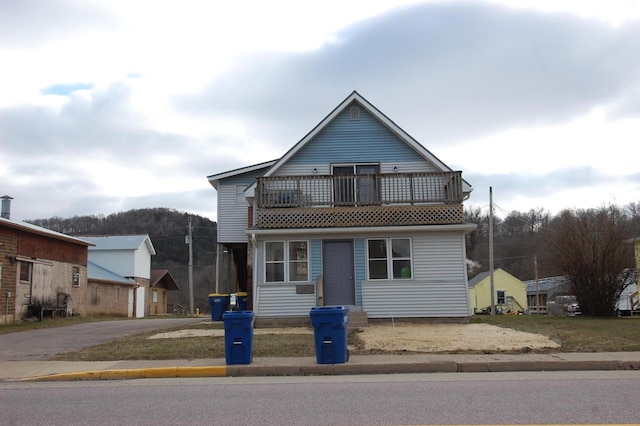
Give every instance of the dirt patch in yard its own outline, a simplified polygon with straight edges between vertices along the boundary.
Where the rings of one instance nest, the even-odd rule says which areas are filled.
[[[542,335],[516,331],[511,329],[484,324],[423,324],[401,323],[396,325],[390,324],[377,324],[357,330],[357,335],[361,343],[363,350],[370,352],[388,353],[411,352],[425,353],[496,352],[526,352],[560,348],[559,344]],[[149,338],[154,339],[192,337],[207,337],[224,336],[224,329],[187,329],[171,332],[159,333]],[[304,327],[290,327],[286,328],[254,328],[254,334],[313,334],[313,329]]]
[[[361,329],[359,336],[364,343],[364,349],[368,351],[390,353],[403,351],[429,353],[446,352],[450,353],[469,352],[527,352],[535,350],[560,348],[559,344],[542,335],[521,332],[510,329],[484,324],[402,324],[398,325],[383,324]]]

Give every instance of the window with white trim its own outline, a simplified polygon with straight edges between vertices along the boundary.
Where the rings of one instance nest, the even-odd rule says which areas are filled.
[[[496,293],[496,303],[500,305],[502,305],[506,304],[507,297],[506,296],[506,291],[504,290],[497,290]]]
[[[413,274],[412,267],[411,238],[381,238],[367,240],[368,274],[369,280],[390,280],[411,279]]]
[[[269,241],[265,243],[265,282],[269,283],[286,282],[305,282],[309,281],[309,266],[308,241]]]

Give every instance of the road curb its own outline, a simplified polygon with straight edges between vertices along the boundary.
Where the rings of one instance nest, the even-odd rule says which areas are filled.
[[[216,366],[185,366],[100,370],[69,373],[60,373],[23,378],[22,381],[79,381],[102,380],[123,380],[147,378],[245,377],[274,376],[317,376],[340,375],[401,374],[468,372],[478,373],[483,372],[556,371],[578,371],[597,370],[601,371],[622,370],[640,370],[640,361],[602,360],[568,360],[501,360],[471,361],[460,362],[449,361],[414,362],[398,363],[368,363],[320,364],[260,365],[251,364]]]

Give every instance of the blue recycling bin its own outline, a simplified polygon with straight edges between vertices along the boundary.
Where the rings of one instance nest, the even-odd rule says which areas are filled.
[[[347,342],[348,330],[348,309],[343,306],[330,306],[326,307],[313,307],[310,311],[310,318],[314,331],[317,364],[335,364],[347,362],[348,358]]]
[[[237,292],[236,295],[237,310],[240,311],[247,310],[248,308],[248,302],[247,304],[248,299],[247,292]]]
[[[213,293],[208,296],[210,301],[211,315],[212,321],[221,321],[223,314],[228,308],[229,298],[229,294],[217,294]]]
[[[250,364],[252,360],[252,353],[254,314],[252,311],[227,311],[222,314],[225,332],[225,356],[227,365],[238,364]]]

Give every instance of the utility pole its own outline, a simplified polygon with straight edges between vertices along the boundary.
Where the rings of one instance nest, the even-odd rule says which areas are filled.
[[[188,216],[188,234],[187,239],[189,247],[188,273],[189,297],[189,305],[190,315],[194,316],[194,305],[193,282],[193,255],[192,232],[192,221],[191,216]]]
[[[495,315],[495,311],[496,309],[495,305],[494,272],[493,236],[493,207],[492,186],[489,189],[490,200],[489,211],[489,257],[490,279],[491,303],[491,315]]]
[[[540,315],[540,302],[539,287],[538,268],[537,261],[537,257],[538,256],[534,255],[534,268],[535,278],[536,298],[536,313]]]

